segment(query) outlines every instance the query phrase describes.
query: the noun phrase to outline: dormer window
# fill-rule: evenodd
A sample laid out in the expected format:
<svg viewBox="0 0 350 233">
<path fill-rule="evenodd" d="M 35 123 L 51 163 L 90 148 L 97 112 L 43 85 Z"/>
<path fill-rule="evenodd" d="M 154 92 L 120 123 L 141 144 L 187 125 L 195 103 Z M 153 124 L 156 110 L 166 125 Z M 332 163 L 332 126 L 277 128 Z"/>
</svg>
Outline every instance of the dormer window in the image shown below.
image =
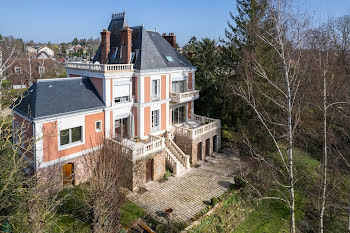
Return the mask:
<svg viewBox="0 0 350 233">
<path fill-rule="evenodd" d="M 172 57 L 173 56 L 168 55 L 164 55 L 168 62 L 173 62 L 174 61 Z"/>
</svg>

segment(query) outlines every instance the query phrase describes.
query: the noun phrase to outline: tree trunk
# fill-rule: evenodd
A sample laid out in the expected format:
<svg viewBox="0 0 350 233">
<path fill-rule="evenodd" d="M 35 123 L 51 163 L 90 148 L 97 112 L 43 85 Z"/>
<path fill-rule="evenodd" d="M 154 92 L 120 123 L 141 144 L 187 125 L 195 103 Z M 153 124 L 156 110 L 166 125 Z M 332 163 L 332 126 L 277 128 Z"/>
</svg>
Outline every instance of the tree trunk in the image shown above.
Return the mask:
<svg viewBox="0 0 350 233">
<path fill-rule="evenodd" d="M 289 78 L 289 75 L 287 70 L 287 66 L 284 64 L 286 84 L 287 94 L 287 115 L 288 133 L 287 131 L 288 139 L 288 155 L 289 163 L 288 167 L 289 171 L 289 178 L 290 206 L 290 213 L 291 217 L 290 230 L 291 233 L 295 233 L 296 231 L 295 216 L 295 201 L 294 186 L 294 182 L 293 161 L 293 149 L 292 151 L 293 143 L 292 115 L 291 94 Z"/>
<path fill-rule="evenodd" d="M 321 202 L 320 223 L 320 233 L 324 233 L 324 217 L 326 196 L 327 184 L 327 164 L 328 160 L 327 153 L 327 89 L 326 76 L 327 75 L 323 74 L 323 116 L 324 120 L 323 125 L 324 147 L 324 156 L 323 177 L 323 188 Z"/>
</svg>

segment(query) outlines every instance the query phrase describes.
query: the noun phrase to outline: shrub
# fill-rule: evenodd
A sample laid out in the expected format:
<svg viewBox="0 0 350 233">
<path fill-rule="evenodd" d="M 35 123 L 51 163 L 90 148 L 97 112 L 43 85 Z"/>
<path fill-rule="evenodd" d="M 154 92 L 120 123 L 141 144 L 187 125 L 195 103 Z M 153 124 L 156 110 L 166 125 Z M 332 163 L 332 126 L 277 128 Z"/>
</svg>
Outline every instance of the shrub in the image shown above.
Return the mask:
<svg viewBox="0 0 350 233">
<path fill-rule="evenodd" d="M 245 188 L 246 184 L 246 182 L 239 177 L 235 177 L 234 179 L 235 183 L 231 185 L 230 189 L 233 190 L 239 190 Z"/>
<path fill-rule="evenodd" d="M 166 169 L 164 176 L 164 177 L 168 179 L 172 174 L 170 170 L 168 169 Z"/>
<path fill-rule="evenodd" d="M 212 197 L 214 198 L 211 198 L 211 204 L 213 207 L 219 202 L 217 198 L 216 197 Z"/>
</svg>

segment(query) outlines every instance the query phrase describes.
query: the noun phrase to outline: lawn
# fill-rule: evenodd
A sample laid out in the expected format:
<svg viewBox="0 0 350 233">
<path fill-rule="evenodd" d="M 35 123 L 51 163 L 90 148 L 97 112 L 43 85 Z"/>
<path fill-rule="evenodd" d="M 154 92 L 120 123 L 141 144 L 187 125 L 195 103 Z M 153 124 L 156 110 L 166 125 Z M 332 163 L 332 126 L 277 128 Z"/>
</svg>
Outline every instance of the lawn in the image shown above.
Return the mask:
<svg viewBox="0 0 350 233">
<path fill-rule="evenodd" d="M 140 207 L 134 203 L 130 201 L 127 200 L 121 207 L 120 211 L 121 217 L 121 223 L 125 226 L 127 226 L 134 221 L 139 218 L 145 216 L 146 213 L 145 210 Z"/>
<path fill-rule="evenodd" d="M 289 209 L 285 203 L 278 201 L 266 200 L 262 201 L 252 200 L 247 200 L 244 190 L 241 191 L 233 191 L 229 193 L 220 206 L 216 209 L 214 213 L 203 219 L 200 225 L 191 230 L 191 233 L 208 232 L 218 232 L 249 233 L 253 232 L 260 233 L 262 232 L 277 233 L 289 232 Z M 301 182 L 297 186 L 307 185 L 318 179 L 317 169 L 321 163 L 308 154 L 300 150 L 294 150 L 295 162 L 295 167 L 298 173 L 305 177 L 299 181 Z M 305 204 L 305 189 L 300 189 L 296 194 L 296 198 L 299 208 L 303 209 Z M 300 210 L 296 212 L 297 221 L 304 217 L 304 213 Z M 272 155 L 277 159 L 277 154 Z"/>
</svg>

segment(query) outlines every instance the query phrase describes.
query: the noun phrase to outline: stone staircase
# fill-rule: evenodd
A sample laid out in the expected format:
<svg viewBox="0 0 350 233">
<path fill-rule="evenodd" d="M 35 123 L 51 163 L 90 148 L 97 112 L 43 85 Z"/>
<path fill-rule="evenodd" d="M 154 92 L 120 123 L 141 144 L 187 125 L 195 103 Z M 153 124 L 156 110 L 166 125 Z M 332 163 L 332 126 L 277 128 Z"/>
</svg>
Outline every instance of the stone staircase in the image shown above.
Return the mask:
<svg viewBox="0 0 350 233">
<path fill-rule="evenodd" d="M 166 163 L 173 171 L 173 175 L 177 177 L 181 176 L 188 172 L 190 169 L 190 161 L 189 163 L 190 156 L 184 154 L 184 153 L 176 144 L 172 139 L 168 138 L 164 140 L 166 145 L 165 150 Z"/>
</svg>

